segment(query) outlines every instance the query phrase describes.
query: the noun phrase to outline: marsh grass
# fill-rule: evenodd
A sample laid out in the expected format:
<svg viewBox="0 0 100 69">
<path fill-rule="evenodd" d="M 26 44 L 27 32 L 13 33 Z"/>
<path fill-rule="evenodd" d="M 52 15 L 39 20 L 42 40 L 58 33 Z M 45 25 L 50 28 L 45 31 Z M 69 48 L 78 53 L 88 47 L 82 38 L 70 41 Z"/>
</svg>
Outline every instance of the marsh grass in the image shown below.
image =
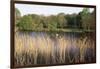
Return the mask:
<svg viewBox="0 0 100 69">
<path fill-rule="evenodd" d="M 30 65 L 49 64 L 66 64 L 83 63 L 94 62 L 95 60 L 95 43 L 94 39 L 87 37 L 89 36 L 75 38 L 74 36 L 67 36 L 66 34 L 62 34 L 64 35 L 58 38 L 58 36 L 52 37 L 52 38 L 46 34 L 39 33 L 34 35 L 34 37 L 33 37 L 27 33 L 21 34 L 21 35 L 17 32 L 16 31 L 15 38 L 15 50 L 14 54 L 15 66 L 21 66 Z"/>
</svg>

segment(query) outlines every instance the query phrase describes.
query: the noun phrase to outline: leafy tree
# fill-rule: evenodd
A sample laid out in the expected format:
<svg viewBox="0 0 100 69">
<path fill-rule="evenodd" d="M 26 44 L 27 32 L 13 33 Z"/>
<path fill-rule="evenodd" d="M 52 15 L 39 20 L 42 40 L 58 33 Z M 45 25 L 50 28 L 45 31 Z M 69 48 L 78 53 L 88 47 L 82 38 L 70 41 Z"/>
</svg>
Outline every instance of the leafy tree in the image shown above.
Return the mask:
<svg viewBox="0 0 100 69">
<path fill-rule="evenodd" d="M 41 17 L 41 16 L 34 14 L 30 15 L 32 16 L 32 25 L 34 30 L 42 30 L 43 28 L 43 23 Z"/>
<path fill-rule="evenodd" d="M 90 29 L 90 23 L 91 25 L 90 21 L 91 19 L 89 18 L 91 18 L 89 9 L 88 8 L 84 8 L 81 13 L 82 19 L 82 25 L 83 29 Z"/>
<path fill-rule="evenodd" d="M 42 27 L 47 29 L 48 25 L 47 22 L 47 17 L 46 17 L 42 15 L 40 16 L 41 22 L 41 24 L 44 26 Z"/>
<path fill-rule="evenodd" d="M 83 29 L 88 30 L 95 29 L 95 17 L 94 19 L 95 15 L 95 9 L 91 14 L 88 8 L 84 8 L 82 11 L 77 14 L 73 13 L 75 14 L 68 14 L 60 13 L 57 15 L 44 16 L 42 15 L 32 14 L 24 15 L 22 18 L 21 15 L 18 9 L 17 10 L 15 16 L 16 14 L 16 18 L 21 17 L 17 23 L 18 24 L 16 24 L 19 30 L 30 30 L 39 31 L 44 30 L 53 31 L 57 31 L 57 29 Z"/>
<path fill-rule="evenodd" d="M 21 17 L 21 14 L 18 8 L 15 8 L 15 22 L 17 23 Z"/>
<path fill-rule="evenodd" d="M 72 15 L 67 16 L 68 24 L 68 28 L 78 28 L 77 15 L 76 14 L 72 14 Z"/>
<path fill-rule="evenodd" d="M 20 20 L 17 25 L 18 28 L 19 26 L 19 30 L 32 30 L 33 29 L 32 22 L 32 17 L 29 15 L 24 15 Z"/>
<path fill-rule="evenodd" d="M 81 12 L 79 12 L 76 17 L 77 27 L 78 29 L 82 29 L 82 21 Z"/>
<path fill-rule="evenodd" d="M 96 25 L 96 24 L 95 20 L 96 22 L 95 17 L 95 10 L 91 13 L 90 18 L 90 26 L 91 24 L 90 29 L 95 29 Z"/>
<path fill-rule="evenodd" d="M 65 26 L 63 25 L 67 25 L 66 24 L 65 14 L 63 13 L 59 13 L 57 16 L 58 28 L 63 28 Z"/>
<path fill-rule="evenodd" d="M 48 30 L 53 31 L 57 29 L 57 23 L 56 16 L 52 15 L 47 18 Z"/>
</svg>

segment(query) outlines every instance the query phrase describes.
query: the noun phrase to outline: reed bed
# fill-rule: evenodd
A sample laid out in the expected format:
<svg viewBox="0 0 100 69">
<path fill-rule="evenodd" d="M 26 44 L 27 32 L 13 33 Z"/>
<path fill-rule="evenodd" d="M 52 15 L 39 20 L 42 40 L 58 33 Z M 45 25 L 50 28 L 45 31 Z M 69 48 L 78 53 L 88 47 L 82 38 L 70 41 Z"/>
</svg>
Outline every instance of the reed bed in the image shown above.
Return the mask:
<svg viewBox="0 0 100 69">
<path fill-rule="evenodd" d="M 15 38 L 15 50 L 14 54 L 15 66 L 19 66 L 32 65 L 37 65 L 41 64 L 43 65 L 48 64 L 46 65 L 51 64 L 68 64 L 81 63 L 85 63 L 94 62 L 95 60 L 95 40 L 88 37 L 89 36 L 75 38 L 74 36 L 67 36 L 66 34 L 62 34 L 64 35 L 60 37 L 59 38 L 59 34 L 57 34 L 58 36 L 54 36 L 50 37 L 49 35 L 45 33 L 46 34 L 41 33 L 41 32 L 36 34 L 36 33 L 33 35 L 29 35 L 29 33 L 20 34 L 17 32 L 16 31 Z"/>
</svg>

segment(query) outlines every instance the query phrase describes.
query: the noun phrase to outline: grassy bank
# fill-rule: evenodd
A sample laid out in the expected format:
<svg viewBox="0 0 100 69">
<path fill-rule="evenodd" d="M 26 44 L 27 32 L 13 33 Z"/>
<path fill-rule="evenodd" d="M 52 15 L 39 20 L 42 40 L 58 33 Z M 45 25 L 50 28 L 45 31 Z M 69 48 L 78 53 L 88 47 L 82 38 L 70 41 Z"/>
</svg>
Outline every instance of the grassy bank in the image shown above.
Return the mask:
<svg viewBox="0 0 100 69">
<path fill-rule="evenodd" d="M 25 31 L 29 32 L 27 31 L 31 32 L 35 32 L 33 31 L 38 32 L 73 32 L 80 33 L 91 32 L 95 32 L 95 30 L 91 30 L 83 29 L 57 29 L 53 30 L 45 29 L 38 29 L 40 30 L 36 29 L 31 29 L 33 30 L 18 30 L 21 31 Z"/>
</svg>

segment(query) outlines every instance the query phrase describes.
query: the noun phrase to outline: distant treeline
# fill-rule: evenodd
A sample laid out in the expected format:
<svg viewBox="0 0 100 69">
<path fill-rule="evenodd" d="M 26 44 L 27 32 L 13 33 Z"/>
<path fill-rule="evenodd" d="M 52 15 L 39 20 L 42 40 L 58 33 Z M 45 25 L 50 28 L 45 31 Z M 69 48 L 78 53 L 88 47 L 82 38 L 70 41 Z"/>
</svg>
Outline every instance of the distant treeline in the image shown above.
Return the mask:
<svg viewBox="0 0 100 69">
<path fill-rule="evenodd" d="M 86 30 L 95 30 L 95 10 L 92 11 L 94 12 L 89 12 L 91 11 L 87 8 L 84 8 L 82 11 L 77 14 L 76 13 L 70 14 L 60 13 L 56 15 L 45 16 L 43 15 L 31 14 L 25 15 L 21 17 L 21 15 L 20 11 L 16 8 L 15 14 L 15 18 L 16 26 L 18 29 L 19 30 L 25 30 L 29 31 L 27 30 L 31 31 L 29 30 L 33 31 L 36 30 L 34 31 L 39 31 L 43 30 L 52 31 L 62 30 L 66 30 L 70 29 L 71 31 L 71 29 Z"/>
</svg>

